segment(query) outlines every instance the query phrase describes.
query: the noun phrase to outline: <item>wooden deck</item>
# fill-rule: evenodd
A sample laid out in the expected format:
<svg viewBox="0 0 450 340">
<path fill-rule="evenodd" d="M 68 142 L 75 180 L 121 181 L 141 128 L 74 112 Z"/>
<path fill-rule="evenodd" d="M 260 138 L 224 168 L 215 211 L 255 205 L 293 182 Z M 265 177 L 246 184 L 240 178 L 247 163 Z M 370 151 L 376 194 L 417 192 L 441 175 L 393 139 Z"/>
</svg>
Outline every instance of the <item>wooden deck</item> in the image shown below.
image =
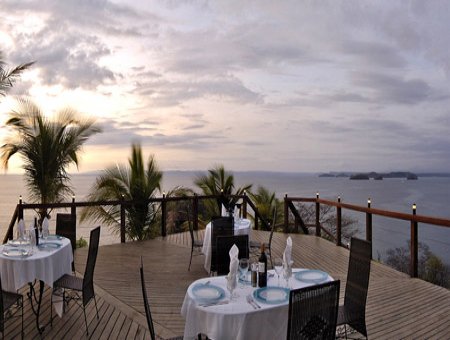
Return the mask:
<svg viewBox="0 0 450 340">
<path fill-rule="evenodd" d="M 86 337 L 82 310 L 72 303 L 63 318 L 55 317 L 53 327 L 47 326 L 42 336 L 37 333 L 29 302 L 25 300 L 25 339 L 76 339 L 80 338 L 101 339 L 140 339 L 149 338 L 144 315 L 139 274 L 140 256 L 143 256 L 148 293 L 157 334 L 163 338 L 183 334 L 184 322 L 180 312 L 186 289 L 193 280 L 206 276 L 203 266 L 204 256 L 194 256 L 191 271 L 187 271 L 190 254 L 190 242 L 188 232 L 148 241 L 104 246 L 100 247 L 95 273 L 96 290 L 100 319 L 96 320 L 94 303 L 87 307 L 90 336 Z M 413 279 L 388 267 L 373 261 L 371 273 L 367 306 L 367 320 L 369 339 L 450 339 L 450 291 L 417 279 Z M 315 236 L 291 235 L 293 239 L 293 258 L 295 267 L 318 268 L 326 271 L 335 278 L 341 280 L 341 298 L 343 300 L 349 251 Z M 20 320 L 12 320 L 6 323 L 5 339 L 20 338 Z M 274 256 L 281 256 L 287 235 L 275 232 L 272 247 Z M 88 249 L 78 249 L 76 253 L 76 270 L 83 272 Z M 45 293 L 41 321 L 48 322 L 50 318 L 49 288 Z M 268 232 L 252 231 L 253 238 L 267 241 Z"/>
</svg>

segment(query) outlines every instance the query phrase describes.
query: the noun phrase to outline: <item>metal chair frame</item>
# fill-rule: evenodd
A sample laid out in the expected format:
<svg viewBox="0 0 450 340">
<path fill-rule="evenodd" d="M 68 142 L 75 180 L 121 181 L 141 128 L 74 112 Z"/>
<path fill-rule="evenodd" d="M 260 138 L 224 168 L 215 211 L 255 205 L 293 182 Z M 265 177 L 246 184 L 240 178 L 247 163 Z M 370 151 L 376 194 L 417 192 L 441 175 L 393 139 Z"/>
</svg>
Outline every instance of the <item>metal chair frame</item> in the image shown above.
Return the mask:
<svg viewBox="0 0 450 340">
<path fill-rule="evenodd" d="M 93 298 L 95 304 L 97 319 L 99 319 L 98 309 L 94 289 L 93 276 L 99 247 L 100 227 L 97 227 L 90 231 L 90 238 L 88 256 L 86 264 L 85 271 L 83 278 L 80 278 L 73 275 L 66 274 L 54 282 L 53 287 L 53 291 L 59 289 L 63 289 L 63 304 L 67 303 L 71 300 L 74 300 L 83 310 L 87 336 L 89 333 L 85 307 Z M 66 296 L 66 289 L 73 291 L 75 294 L 71 296 Z M 52 309 L 51 310 L 51 324 L 53 320 Z M 53 300 L 53 293 L 52 295 L 52 302 Z"/>
</svg>

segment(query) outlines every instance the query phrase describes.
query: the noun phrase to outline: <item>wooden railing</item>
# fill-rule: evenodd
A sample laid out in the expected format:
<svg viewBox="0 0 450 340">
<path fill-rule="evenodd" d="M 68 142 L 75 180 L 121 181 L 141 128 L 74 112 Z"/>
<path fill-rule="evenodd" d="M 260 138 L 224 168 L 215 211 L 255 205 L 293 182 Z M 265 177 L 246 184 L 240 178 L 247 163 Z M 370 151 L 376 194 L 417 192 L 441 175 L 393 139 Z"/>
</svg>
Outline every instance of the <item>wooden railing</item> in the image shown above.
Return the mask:
<svg viewBox="0 0 450 340">
<path fill-rule="evenodd" d="M 320 237 L 324 233 L 335 242 L 337 246 L 342 246 L 342 209 L 364 213 L 366 217 L 366 229 L 365 236 L 368 241 L 372 241 L 372 216 L 376 215 L 410 222 L 410 274 L 413 278 L 418 276 L 418 222 L 443 227 L 450 227 L 450 220 L 416 214 L 415 207 L 410 214 L 372 208 L 369 201 L 366 207 L 341 202 L 340 198 L 336 201 L 321 199 L 317 194 L 316 198 L 290 197 L 286 195 L 284 199 L 284 232 L 300 232 L 300 227 L 303 233 L 308 234 L 311 227 L 315 229 L 315 235 Z M 171 202 L 188 201 L 191 208 L 193 220 L 193 227 L 196 231 L 199 226 L 199 201 L 213 199 L 220 202 L 230 198 L 242 200 L 241 208 L 243 217 L 249 217 L 248 209 L 252 209 L 254 229 L 258 229 L 261 222 L 263 230 L 270 230 L 270 225 L 259 212 L 257 207 L 246 194 L 226 196 L 222 195 L 199 195 L 175 197 L 162 196 L 148 200 L 147 203 L 159 203 L 161 211 L 161 234 L 164 238 L 167 234 L 167 204 Z M 90 202 L 77 202 L 72 198 L 72 202 L 47 204 L 27 204 L 19 201 L 15 209 L 3 241 L 4 243 L 13 238 L 13 230 L 19 219 L 23 218 L 24 210 L 55 209 L 69 208 L 76 222 L 77 209 L 90 206 L 103 206 L 120 205 L 120 240 L 123 244 L 126 240 L 125 228 L 126 224 L 125 213 L 126 207 L 136 202 L 123 200 Z M 336 207 L 336 233 L 334 234 L 320 224 L 320 204 Z M 305 223 L 296 207 L 294 202 L 315 204 L 315 224 L 312 226 Z M 291 224 L 289 217 L 291 213 L 294 217 L 293 230 L 289 229 Z"/>
<path fill-rule="evenodd" d="M 228 196 L 222 195 L 196 195 L 190 196 L 170 197 L 163 194 L 162 197 L 149 199 L 146 203 L 159 203 L 161 214 L 161 236 L 165 237 L 167 234 L 167 204 L 173 202 L 188 201 L 191 208 L 193 219 L 193 228 L 197 231 L 199 220 L 199 202 L 202 200 L 208 200 L 212 199 L 221 202 L 231 198 L 235 200 L 242 199 L 241 209 L 243 217 L 248 217 L 248 206 L 253 212 L 253 219 L 254 229 L 259 229 L 260 222 L 265 230 L 269 230 L 270 226 L 263 216 L 260 215 L 257 207 L 246 194 L 242 195 L 232 195 Z M 16 207 L 2 243 L 6 243 L 9 239 L 13 239 L 14 231 L 14 227 L 20 219 L 23 219 L 25 210 L 37 210 L 48 209 L 48 210 L 69 208 L 74 219 L 76 222 L 77 209 L 92 206 L 109 206 L 120 205 L 120 240 L 123 244 L 126 240 L 125 225 L 126 227 L 126 207 L 134 204 L 137 202 L 124 200 L 108 201 L 86 202 L 77 202 L 73 197 L 72 202 L 45 204 L 32 204 L 24 203 L 20 200 Z"/>
<path fill-rule="evenodd" d="M 421 215 L 417 215 L 415 205 L 413 205 L 411 214 L 397 212 L 379 209 L 371 208 L 371 203 L 369 199 L 367 207 L 344 203 L 339 199 L 335 201 L 320 199 L 318 195 L 314 198 L 288 197 L 287 194 L 284 198 L 285 214 L 285 224 L 284 229 L 286 233 L 289 229 L 289 212 L 293 213 L 295 220 L 295 227 L 298 231 L 298 224 L 302 225 L 302 229 L 307 226 L 301 220 L 300 215 L 293 202 L 311 203 L 315 204 L 316 217 L 315 226 L 315 236 L 321 236 L 322 231 L 335 240 L 336 246 L 342 246 L 342 209 L 364 213 L 366 216 L 366 227 L 365 236 L 368 241 L 372 242 L 372 216 L 374 215 L 408 221 L 410 225 L 410 274 L 413 278 L 418 276 L 418 223 L 424 223 L 441 227 L 450 227 L 450 219 L 439 218 Z M 320 204 L 331 206 L 336 208 L 336 235 L 334 235 L 320 224 Z"/>
</svg>

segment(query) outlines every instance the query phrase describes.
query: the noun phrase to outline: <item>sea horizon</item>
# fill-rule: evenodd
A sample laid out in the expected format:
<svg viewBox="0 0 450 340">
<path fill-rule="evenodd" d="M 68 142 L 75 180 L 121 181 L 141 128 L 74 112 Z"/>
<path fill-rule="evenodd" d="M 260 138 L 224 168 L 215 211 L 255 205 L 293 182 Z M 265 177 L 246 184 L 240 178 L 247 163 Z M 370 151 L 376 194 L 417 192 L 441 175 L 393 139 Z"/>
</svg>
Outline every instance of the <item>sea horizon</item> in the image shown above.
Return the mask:
<svg viewBox="0 0 450 340">
<path fill-rule="evenodd" d="M 373 208 L 406 213 L 411 213 L 412 204 L 417 204 L 417 214 L 442 218 L 450 219 L 450 177 L 421 177 L 417 180 L 409 180 L 397 178 L 389 178 L 381 180 L 351 180 L 344 177 L 318 177 L 324 172 L 286 172 L 264 171 L 232 171 L 237 188 L 246 184 L 253 184 L 254 191 L 259 186 L 264 186 L 270 191 L 275 192 L 277 198 L 281 199 L 286 195 L 293 197 L 315 197 L 317 192 L 322 198 L 334 200 L 339 196 L 342 202 L 363 206 L 367 205 L 367 198 L 371 199 Z M 374 258 L 385 258 L 388 249 L 406 246 L 409 236 L 410 230 L 408 222 L 374 216 L 373 224 Z M 28 193 L 25 186 L 23 174 L 1 174 L 0 179 L 0 225 L 2 238 L 10 221 L 20 195 L 26 203 L 28 199 Z M 449 228 L 419 224 L 419 242 L 423 242 L 430 246 L 431 250 L 445 262 L 450 264 L 450 232 Z M 207 170 L 165 170 L 163 174 L 161 193 L 168 191 L 176 186 L 195 188 L 193 181 L 198 174 L 206 173 Z M 87 195 L 99 172 L 85 172 L 71 175 L 71 181 L 77 201 L 82 201 Z M 358 237 L 365 238 L 365 214 L 344 211 L 342 212 L 357 220 Z M 101 244 L 107 244 L 120 242 L 118 236 L 112 234 L 104 227 L 102 233 Z M 79 236 L 88 237 L 89 226 L 81 226 Z"/>
</svg>

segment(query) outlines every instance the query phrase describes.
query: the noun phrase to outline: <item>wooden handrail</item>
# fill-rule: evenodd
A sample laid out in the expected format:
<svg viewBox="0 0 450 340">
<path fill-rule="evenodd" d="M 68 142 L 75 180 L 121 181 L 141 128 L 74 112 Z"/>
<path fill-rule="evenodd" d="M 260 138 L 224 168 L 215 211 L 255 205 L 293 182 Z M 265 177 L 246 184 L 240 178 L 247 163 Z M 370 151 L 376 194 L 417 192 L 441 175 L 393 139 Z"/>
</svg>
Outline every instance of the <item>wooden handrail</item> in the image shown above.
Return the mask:
<svg viewBox="0 0 450 340">
<path fill-rule="evenodd" d="M 365 213 L 366 215 L 366 239 L 372 243 L 372 216 L 374 215 L 408 221 L 410 222 L 410 274 L 413 278 L 418 276 L 418 222 L 434 225 L 441 227 L 450 227 L 450 219 L 439 218 L 422 215 L 417 215 L 414 207 L 412 214 L 402 213 L 398 212 L 372 208 L 369 200 L 367 207 L 344 203 L 339 200 L 335 201 L 320 199 L 317 194 L 316 198 L 290 197 L 284 197 L 285 211 L 287 211 L 287 206 L 291 206 L 295 202 L 315 203 L 316 215 L 316 235 L 320 236 L 321 230 L 325 230 L 320 223 L 320 205 L 323 204 L 330 206 L 336 207 L 336 244 L 341 247 L 341 238 L 341 210 L 345 209 Z M 285 230 L 287 230 L 288 217 L 285 215 Z M 332 233 L 326 232 L 330 235 Z"/>
<path fill-rule="evenodd" d="M 120 230 L 120 238 L 121 242 L 125 242 L 125 207 L 139 202 L 121 200 L 88 202 L 86 201 L 76 201 L 73 197 L 71 202 L 64 202 L 43 204 L 35 203 L 24 203 L 20 200 L 15 209 L 3 241 L 4 243 L 13 238 L 13 234 L 14 226 L 21 217 L 23 218 L 23 210 L 70 208 L 72 215 L 76 216 L 76 212 L 77 208 L 93 206 L 104 206 L 119 205 L 121 213 Z M 167 235 L 166 226 L 166 204 L 169 202 L 176 202 L 187 201 L 192 202 L 194 215 L 194 228 L 198 229 L 198 204 L 199 200 L 216 199 L 223 199 L 224 195 L 200 195 L 194 194 L 194 196 L 186 196 L 168 197 L 164 195 L 161 197 L 155 197 L 148 200 L 148 203 L 161 203 L 161 234 L 163 237 Z M 255 226 L 257 227 L 260 220 L 265 227 L 267 231 L 270 227 L 266 220 L 260 215 L 256 206 L 244 192 L 244 195 L 230 195 L 225 197 L 236 199 L 243 199 L 243 217 L 247 217 L 247 205 L 251 207 L 254 213 Z"/>
</svg>

